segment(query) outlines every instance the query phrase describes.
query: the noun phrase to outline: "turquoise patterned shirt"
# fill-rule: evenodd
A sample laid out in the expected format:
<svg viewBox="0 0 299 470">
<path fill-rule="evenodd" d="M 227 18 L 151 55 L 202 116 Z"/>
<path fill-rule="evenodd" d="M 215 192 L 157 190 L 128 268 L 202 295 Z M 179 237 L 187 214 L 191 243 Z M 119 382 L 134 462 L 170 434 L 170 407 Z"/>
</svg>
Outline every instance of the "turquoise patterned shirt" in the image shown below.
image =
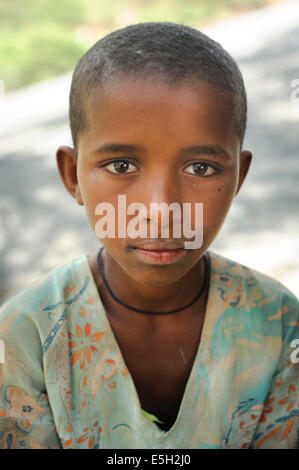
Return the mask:
<svg viewBox="0 0 299 470">
<path fill-rule="evenodd" d="M 54 270 L 3 304 L 0 310 L 0 337 L 5 347 L 5 363 L 0 364 L 0 448 L 52 448 L 155 449 L 281 448 L 299 448 L 299 353 L 294 340 L 299 340 L 299 303 L 297 298 L 279 282 L 254 270 L 209 251 L 211 266 L 210 282 L 205 319 L 200 342 L 175 423 L 167 432 L 163 431 L 154 418 L 142 412 L 135 386 L 109 323 L 86 256 L 82 257 Z"/>
</svg>

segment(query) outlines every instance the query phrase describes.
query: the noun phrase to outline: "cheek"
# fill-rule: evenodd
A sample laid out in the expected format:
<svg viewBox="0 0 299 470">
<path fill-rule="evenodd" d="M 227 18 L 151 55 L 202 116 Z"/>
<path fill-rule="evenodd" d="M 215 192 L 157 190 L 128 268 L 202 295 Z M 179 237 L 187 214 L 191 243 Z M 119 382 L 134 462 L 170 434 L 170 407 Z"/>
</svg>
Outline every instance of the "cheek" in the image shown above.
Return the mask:
<svg viewBox="0 0 299 470">
<path fill-rule="evenodd" d="M 194 202 L 203 202 L 203 221 L 204 239 L 208 240 L 216 236 L 224 222 L 234 198 L 237 186 L 237 175 L 233 172 L 229 172 L 231 173 L 218 179 L 202 182 L 196 183 L 192 183 L 192 197 L 189 192 L 190 199 Z M 195 198 L 195 192 L 197 193 Z"/>
<path fill-rule="evenodd" d="M 204 206 L 204 227 L 206 234 L 214 238 L 217 234 L 221 228 L 229 211 L 234 198 L 236 188 L 235 184 L 231 183 L 230 185 L 219 184 L 216 189 L 210 197 L 206 199 Z"/>
<path fill-rule="evenodd" d="M 111 190 L 108 185 L 95 174 L 95 172 L 87 172 L 82 171 L 78 176 L 78 180 L 86 214 L 90 224 L 95 232 L 95 226 L 100 216 L 96 214 L 96 210 L 97 206 L 101 203 L 106 203 L 114 205 L 117 199 L 117 195 L 115 193 L 111 193 Z"/>
</svg>

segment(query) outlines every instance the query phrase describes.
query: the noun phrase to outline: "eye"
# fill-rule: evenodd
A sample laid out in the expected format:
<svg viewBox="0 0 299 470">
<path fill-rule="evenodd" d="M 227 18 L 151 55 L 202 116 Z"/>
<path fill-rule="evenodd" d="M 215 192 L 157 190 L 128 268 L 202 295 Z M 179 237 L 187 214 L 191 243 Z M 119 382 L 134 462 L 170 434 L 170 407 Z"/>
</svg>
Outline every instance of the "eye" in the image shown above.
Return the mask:
<svg viewBox="0 0 299 470">
<path fill-rule="evenodd" d="M 214 167 L 204 162 L 197 162 L 192 164 L 185 168 L 185 172 L 198 176 L 211 176 L 219 171 Z M 191 169 L 188 172 L 187 169 Z"/>
<path fill-rule="evenodd" d="M 126 160 L 116 160 L 104 166 L 107 170 L 109 172 L 113 174 L 119 174 L 117 175 L 132 173 L 137 170 L 135 165 L 134 165 L 130 162 Z M 129 170 L 130 166 L 134 167 L 136 169 L 130 170 L 132 171 Z"/>
</svg>

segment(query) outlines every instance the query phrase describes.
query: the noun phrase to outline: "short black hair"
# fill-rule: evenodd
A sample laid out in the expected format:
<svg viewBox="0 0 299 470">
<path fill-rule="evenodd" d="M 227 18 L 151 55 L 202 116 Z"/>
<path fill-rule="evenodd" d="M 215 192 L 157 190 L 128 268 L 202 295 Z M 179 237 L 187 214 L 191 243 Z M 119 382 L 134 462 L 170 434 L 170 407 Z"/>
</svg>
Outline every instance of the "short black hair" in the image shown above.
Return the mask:
<svg viewBox="0 0 299 470">
<path fill-rule="evenodd" d="M 144 76 L 157 75 L 172 84 L 197 80 L 207 82 L 230 95 L 232 107 L 236 122 L 236 133 L 240 140 L 242 148 L 246 128 L 247 114 L 247 98 L 242 75 L 236 63 L 229 53 L 223 49 L 221 45 L 198 30 L 185 25 L 168 22 L 150 22 L 131 25 L 108 34 L 93 45 L 80 59 L 73 73 L 70 97 L 69 118 L 74 147 L 77 151 L 78 135 L 88 126 L 88 120 L 84 103 L 93 90 L 99 89 L 106 81 L 114 77 L 126 75 L 133 76 L 140 75 Z"/>
</svg>

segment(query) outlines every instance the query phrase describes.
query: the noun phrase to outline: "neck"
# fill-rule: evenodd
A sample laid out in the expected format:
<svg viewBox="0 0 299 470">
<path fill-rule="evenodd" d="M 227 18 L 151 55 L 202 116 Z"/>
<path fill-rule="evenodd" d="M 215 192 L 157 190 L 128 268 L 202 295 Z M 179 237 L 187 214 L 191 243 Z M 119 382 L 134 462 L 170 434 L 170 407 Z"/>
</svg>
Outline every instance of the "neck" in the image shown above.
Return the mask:
<svg viewBox="0 0 299 470">
<path fill-rule="evenodd" d="M 137 282 L 123 270 L 105 250 L 101 250 L 101 254 L 98 256 L 99 268 L 105 286 L 98 286 L 102 299 L 105 303 L 106 312 L 117 312 L 118 316 L 126 315 L 126 319 L 130 315 L 137 316 L 144 313 L 149 313 L 154 316 L 158 317 L 158 312 L 162 313 L 174 313 L 178 316 L 186 314 L 187 311 L 192 309 L 193 303 L 197 312 L 199 308 L 199 302 L 206 297 L 207 286 L 208 266 L 206 260 L 200 259 L 187 273 L 184 277 L 175 282 L 170 285 L 148 285 Z M 140 312 L 135 313 L 134 309 L 140 310 Z M 183 291 L 184 295 L 180 295 Z M 126 306 L 122 305 L 123 302 Z"/>
</svg>

